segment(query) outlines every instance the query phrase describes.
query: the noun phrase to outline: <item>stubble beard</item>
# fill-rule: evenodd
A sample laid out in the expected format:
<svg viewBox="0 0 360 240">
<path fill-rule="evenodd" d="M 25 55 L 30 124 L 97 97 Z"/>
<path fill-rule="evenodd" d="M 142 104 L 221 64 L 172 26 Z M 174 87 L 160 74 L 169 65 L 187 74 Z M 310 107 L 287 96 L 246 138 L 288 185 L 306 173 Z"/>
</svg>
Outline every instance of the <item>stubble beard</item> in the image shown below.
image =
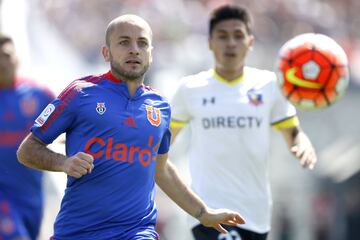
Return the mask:
<svg viewBox="0 0 360 240">
<path fill-rule="evenodd" d="M 145 74 L 149 67 L 149 64 L 144 65 L 142 69 L 139 71 L 128 71 L 123 68 L 120 64 L 116 62 L 111 59 L 111 63 L 110 63 L 112 71 L 117 75 L 123 80 L 134 81 L 142 81 Z"/>
</svg>

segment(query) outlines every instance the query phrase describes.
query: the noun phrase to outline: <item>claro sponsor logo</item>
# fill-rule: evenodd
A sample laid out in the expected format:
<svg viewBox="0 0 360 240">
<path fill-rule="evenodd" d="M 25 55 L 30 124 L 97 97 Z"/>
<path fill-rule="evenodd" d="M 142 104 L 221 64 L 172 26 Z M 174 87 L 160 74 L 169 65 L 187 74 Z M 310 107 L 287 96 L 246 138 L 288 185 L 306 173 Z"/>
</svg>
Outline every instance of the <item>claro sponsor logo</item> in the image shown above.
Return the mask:
<svg viewBox="0 0 360 240">
<path fill-rule="evenodd" d="M 153 136 L 149 136 L 147 147 L 143 148 L 139 146 L 132 145 L 128 145 L 123 143 L 116 143 L 112 137 L 105 139 L 96 137 L 89 139 L 85 145 L 84 151 L 89 154 L 96 158 L 105 157 L 106 160 L 110 160 L 121 161 L 125 162 L 132 163 L 138 159 L 139 163 L 145 167 L 149 166 L 151 162 L 156 160 L 157 150 L 160 144 L 160 141 L 152 147 L 153 141 Z M 101 147 L 98 151 L 91 150 L 95 148 L 98 149 L 99 145 Z"/>
</svg>

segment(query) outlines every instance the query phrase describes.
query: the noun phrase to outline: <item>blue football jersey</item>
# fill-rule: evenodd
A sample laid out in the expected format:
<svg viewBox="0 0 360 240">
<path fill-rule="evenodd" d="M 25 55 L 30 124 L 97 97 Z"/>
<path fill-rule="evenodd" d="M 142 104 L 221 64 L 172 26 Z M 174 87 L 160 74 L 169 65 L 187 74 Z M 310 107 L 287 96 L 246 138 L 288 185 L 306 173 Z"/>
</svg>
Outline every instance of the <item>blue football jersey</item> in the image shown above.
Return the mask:
<svg viewBox="0 0 360 240">
<path fill-rule="evenodd" d="M 45 106 L 54 99 L 52 94 L 47 90 L 37 86 L 27 80 L 22 79 L 18 79 L 13 87 L 4 89 L 0 89 L 0 100 L 1 104 L 0 113 L 0 201 L 8 201 L 19 216 L 19 221 L 28 221 L 26 225 L 29 236 L 34 240 L 38 232 L 41 218 L 43 198 L 42 191 L 42 175 L 41 171 L 28 168 L 18 162 L 16 154 L 19 145 L 26 135 L 29 134 L 31 126 L 36 118 Z M 17 226 L 15 222 L 15 231 Z M 30 218 L 32 223 L 30 225 Z"/>
<path fill-rule="evenodd" d="M 138 88 L 134 96 L 129 95 L 126 82 L 118 80 L 109 72 L 99 76 L 90 76 L 74 81 L 60 94 L 58 98 L 46 107 L 40 116 L 36 120 L 31 132 L 45 143 L 50 143 L 61 133 L 66 132 L 66 153 L 68 157 L 80 152 L 90 153 L 94 158 L 94 170 L 78 179 L 68 176 L 67 186 L 55 224 L 54 239 L 126 239 L 126 234 L 137 229 L 143 229 L 148 227 L 153 230 L 156 220 L 156 210 L 154 201 L 155 187 L 154 177 L 156 161 L 156 155 L 167 153 L 170 145 L 170 132 L 169 128 L 170 112 L 169 104 L 161 96 L 151 89 L 143 85 Z"/>
</svg>

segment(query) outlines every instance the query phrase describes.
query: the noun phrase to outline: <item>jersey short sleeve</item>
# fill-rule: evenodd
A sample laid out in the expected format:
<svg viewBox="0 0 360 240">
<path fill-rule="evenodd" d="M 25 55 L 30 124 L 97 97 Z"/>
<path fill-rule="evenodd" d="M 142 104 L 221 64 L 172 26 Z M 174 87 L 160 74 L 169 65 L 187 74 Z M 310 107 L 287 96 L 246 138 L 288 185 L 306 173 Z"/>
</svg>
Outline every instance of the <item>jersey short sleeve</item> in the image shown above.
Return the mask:
<svg viewBox="0 0 360 240">
<path fill-rule="evenodd" d="M 73 122 L 75 116 L 72 110 L 76 108 L 74 99 L 76 98 L 77 91 L 75 88 L 69 90 L 66 94 L 62 93 L 56 99 L 46 106 L 46 107 L 42 112 L 36 119 L 34 124 L 31 129 L 32 133 L 46 144 L 50 144 L 61 134 L 65 132 L 70 129 Z"/>
<path fill-rule="evenodd" d="M 273 72 L 272 75 L 273 81 L 273 85 L 274 103 L 271 112 L 271 116 L 270 121 L 271 119 L 271 124 L 277 123 L 292 117 L 296 116 L 296 110 L 294 106 L 282 95 L 276 81 L 276 76 Z"/>
<path fill-rule="evenodd" d="M 167 129 L 162 139 L 159 147 L 158 154 L 164 154 L 168 152 L 169 150 L 171 138 L 171 133 L 169 129 Z"/>
<path fill-rule="evenodd" d="M 172 116 L 172 121 L 175 121 L 186 122 L 190 121 L 191 117 L 190 113 L 188 109 L 188 105 L 186 99 L 187 89 L 186 84 L 188 80 L 189 79 L 186 78 L 182 79 L 173 97 L 171 100 Z"/>
</svg>

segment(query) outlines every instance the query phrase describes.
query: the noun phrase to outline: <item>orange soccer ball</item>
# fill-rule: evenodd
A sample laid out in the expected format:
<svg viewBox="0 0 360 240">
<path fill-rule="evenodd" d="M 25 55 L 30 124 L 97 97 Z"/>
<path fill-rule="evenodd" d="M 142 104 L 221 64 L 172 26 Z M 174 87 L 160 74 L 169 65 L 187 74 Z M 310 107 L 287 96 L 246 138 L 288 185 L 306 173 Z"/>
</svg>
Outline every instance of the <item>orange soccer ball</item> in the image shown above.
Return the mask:
<svg viewBox="0 0 360 240">
<path fill-rule="evenodd" d="M 305 33 L 297 36 L 291 39 L 281 47 L 276 67 L 276 71 L 278 76 L 278 81 L 281 91 L 286 98 L 297 107 L 304 110 L 313 110 L 330 106 L 342 96 L 348 86 L 349 80 L 348 60 L 344 51 L 334 40 L 327 36 L 321 34 L 309 33 Z"/>
</svg>

